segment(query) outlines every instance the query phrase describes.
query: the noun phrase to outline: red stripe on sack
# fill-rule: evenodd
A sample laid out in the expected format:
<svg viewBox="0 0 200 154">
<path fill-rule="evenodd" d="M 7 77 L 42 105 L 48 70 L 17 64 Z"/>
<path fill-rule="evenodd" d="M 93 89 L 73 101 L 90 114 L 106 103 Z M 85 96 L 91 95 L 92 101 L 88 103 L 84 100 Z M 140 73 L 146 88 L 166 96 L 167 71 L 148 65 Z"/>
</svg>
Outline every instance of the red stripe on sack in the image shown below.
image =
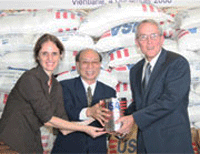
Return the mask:
<svg viewBox="0 0 200 154">
<path fill-rule="evenodd" d="M 109 152 L 112 153 L 110 154 L 117 153 L 117 151 L 115 150 L 113 150 Z"/>
<path fill-rule="evenodd" d="M 147 9 L 146 4 L 142 4 L 143 12 L 147 12 Z"/>
<path fill-rule="evenodd" d="M 178 35 L 178 39 L 179 39 L 184 36 L 190 33 L 188 32 L 190 31 L 186 31 Z"/>
<path fill-rule="evenodd" d="M 120 103 L 120 107 L 126 107 L 126 104 L 124 103 Z"/>
<path fill-rule="evenodd" d="M 67 19 L 68 17 L 68 16 L 67 12 L 64 12 L 63 14 L 63 18 Z"/>
<path fill-rule="evenodd" d="M 160 25 L 164 25 L 164 21 L 162 21 L 161 20 Z"/>
<path fill-rule="evenodd" d="M 158 12 L 162 12 L 163 11 L 159 8 L 158 7 Z"/>
<path fill-rule="evenodd" d="M 71 19 L 75 19 L 75 14 L 71 13 Z"/>
<path fill-rule="evenodd" d="M 128 86 L 127 83 L 124 83 L 123 86 L 123 90 L 126 91 L 128 90 Z"/>
<path fill-rule="evenodd" d="M 191 143 L 193 144 L 191 145 L 196 146 L 196 143 L 194 142 Z"/>
<path fill-rule="evenodd" d="M 72 70 L 76 70 L 76 66 L 72 66 L 71 68 Z"/>
<path fill-rule="evenodd" d="M 66 28 L 65 31 L 70 31 L 70 28 Z"/>
<path fill-rule="evenodd" d="M 174 17 L 175 17 L 175 14 L 172 14 L 169 16 Z"/>
<path fill-rule="evenodd" d="M 111 34 L 110 30 L 106 32 L 100 37 L 103 38 L 111 36 Z"/>
<path fill-rule="evenodd" d="M 122 58 L 121 51 L 119 50 L 116 51 L 117 55 L 117 58 Z"/>
<path fill-rule="evenodd" d="M 116 85 L 116 91 L 119 92 L 120 92 L 120 83 Z"/>
<path fill-rule="evenodd" d="M 110 61 L 113 61 L 114 59 L 114 54 L 112 52 L 110 55 Z"/>
<path fill-rule="evenodd" d="M 124 49 L 124 53 L 125 57 L 129 57 L 129 50 L 128 49 Z"/>
<path fill-rule="evenodd" d="M 121 66 L 123 67 L 118 67 L 114 69 L 117 71 L 126 71 L 127 69 L 127 67 L 125 66 Z"/>
<path fill-rule="evenodd" d="M 167 32 L 165 30 L 163 33 L 164 36 L 167 36 Z"/>
<path fill-rule="evenodd" d="M 117 145 L 109 145 L 109 148 L 113 149 L 117 147 Z"/>
<path fill-rule="evenodd" d="M 59 30 L 58 28 L 58 32 L 63 32 L 63 29 L 61 27 Z"/>
<path fill-rule="evenodd" d="M 64 71 L 66 72 L 62 72 L 58 74 L 58 76 L 63 75 L 69 73 L 69 71 Z"/>
<path fill-rule="evenodd" d="M 6 104 L 8 96 L 8 94 L 4 94 L 3 104 Z"/>
<path fill-rule="evenodd" d="M 78 53 L 78 51 L 73 51 L 73 56 L 75 57 Z"/>
<path fill-rule="evenodd" d="M 56 19 L 60 19 L 60 12 L 56 12 Z"/>
<path fill-rule="evenodd" d="M 116 140 L 112 139 L 111 139 L 110 138 L 109 143 L 117 143 L 117 140 L 115 139 Z"/>
<path fill-rule="evenodd" d="M 120 106 L 126 106 L 126 101 L 120 101 Z"/>
<path fill-rule="evenodd" d="M 150 4 L 149 6 L 150 8 L 150 12 L 154 12 L 154 6 Z"/>
<path fill-rule="evenodd" d="M 127 107 L 121 107 L 122 111 L 124 109 L 127 109 Z"/>
</svg>

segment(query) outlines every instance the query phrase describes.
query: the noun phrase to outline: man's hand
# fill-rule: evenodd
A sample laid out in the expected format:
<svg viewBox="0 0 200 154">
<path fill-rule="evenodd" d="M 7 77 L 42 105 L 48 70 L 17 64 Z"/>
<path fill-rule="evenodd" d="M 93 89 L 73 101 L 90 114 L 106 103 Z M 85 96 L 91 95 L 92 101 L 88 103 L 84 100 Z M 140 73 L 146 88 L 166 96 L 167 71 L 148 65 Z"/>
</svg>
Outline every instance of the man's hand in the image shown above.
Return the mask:
<svg viewBox="0 0 200 154">
<path fill-rule="evenodd" d="M 104 101 L 100 101 L 100 102 L 91 107 L 88 108 L 86 112 L 86 113 L 88 117 L 92 117 L 100 122 L 102 126 L 105 126 L 105 124 L 103 123 L 108 122 L 109 119 L 111 115 L 110 112 L 110 110 L 103 107 L 104 103 Z"/>
<path fill-rule="evenodd" d="M 116 121 L 116 123 L 120 123 L 121 122 L 122 123 L 122 127 L 118 130 L 116 131 L 117 133 L 125 135 L 130 133 L 135 123 L 134 119 L 132 115 L 127 115 L 129 116 L 124 116 L 120 118 Z"/>
</svg>

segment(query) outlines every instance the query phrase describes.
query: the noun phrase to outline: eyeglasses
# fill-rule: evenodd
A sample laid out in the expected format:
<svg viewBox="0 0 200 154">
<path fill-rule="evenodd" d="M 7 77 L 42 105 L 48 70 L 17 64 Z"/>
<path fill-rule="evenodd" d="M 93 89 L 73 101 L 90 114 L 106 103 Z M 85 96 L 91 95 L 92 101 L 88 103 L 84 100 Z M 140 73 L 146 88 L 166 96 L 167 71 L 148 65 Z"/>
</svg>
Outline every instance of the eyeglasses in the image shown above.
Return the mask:
<svg viewBox="0 0 200 154">
<path fill-rule="evenodd" d="M 158 33 L 153 33 L 149 35 L 143 34 L 138 36 L 138 40 L 141 41 L 146 41 L 148 38 L 149 36 L 151 40 L 155 40 L 158 39 L 159 35 Z"/>
</svg>

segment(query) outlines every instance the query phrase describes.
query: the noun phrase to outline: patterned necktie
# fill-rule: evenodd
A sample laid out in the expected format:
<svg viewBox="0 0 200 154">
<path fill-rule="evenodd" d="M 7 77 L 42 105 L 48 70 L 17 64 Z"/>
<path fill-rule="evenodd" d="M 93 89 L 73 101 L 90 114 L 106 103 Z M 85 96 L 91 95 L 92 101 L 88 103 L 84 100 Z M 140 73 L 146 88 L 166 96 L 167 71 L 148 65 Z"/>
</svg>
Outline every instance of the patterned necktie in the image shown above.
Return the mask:
<svg viewBox="0 0 200 154">
<path fill-rule="evenodd" d="M 148 84 L 149 79 L 151 74 L 151 66 L 149 62 L 146 67 L 143 81 L 142 85 L 144 90 L 145 90 Z"/>
<path fill-rule="evenodd" d="M 87 89 L 87 95 L 88 107 L 90 107 L 92 102 L 92 94 L 90 85 Z"/>
</svg>

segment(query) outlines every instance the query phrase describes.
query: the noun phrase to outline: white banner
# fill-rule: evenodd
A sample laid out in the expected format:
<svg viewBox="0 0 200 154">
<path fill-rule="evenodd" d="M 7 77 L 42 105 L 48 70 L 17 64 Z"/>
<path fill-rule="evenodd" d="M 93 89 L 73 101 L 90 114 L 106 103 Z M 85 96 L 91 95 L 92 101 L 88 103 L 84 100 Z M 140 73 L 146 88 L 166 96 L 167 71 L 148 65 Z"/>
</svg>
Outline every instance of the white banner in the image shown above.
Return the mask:
<svg viewBox="0 0 200 154">
<path fill-rule="evenodd" d="M 11 0 L 0 0 L 0 10 L 15 9 L 45 9 L 50 8 L 69 9 L 89 9 L 98 7 L 105 4 L 119 2 L 128 2 L 137 3 L 139 2 L 146 3 L 150 4 L 151 3 L 158 6 L 163 7 L 187 7 L 200 6 L 200 0 L 33 0 L 17 0 L 19 1 Z"/>
</svg>

